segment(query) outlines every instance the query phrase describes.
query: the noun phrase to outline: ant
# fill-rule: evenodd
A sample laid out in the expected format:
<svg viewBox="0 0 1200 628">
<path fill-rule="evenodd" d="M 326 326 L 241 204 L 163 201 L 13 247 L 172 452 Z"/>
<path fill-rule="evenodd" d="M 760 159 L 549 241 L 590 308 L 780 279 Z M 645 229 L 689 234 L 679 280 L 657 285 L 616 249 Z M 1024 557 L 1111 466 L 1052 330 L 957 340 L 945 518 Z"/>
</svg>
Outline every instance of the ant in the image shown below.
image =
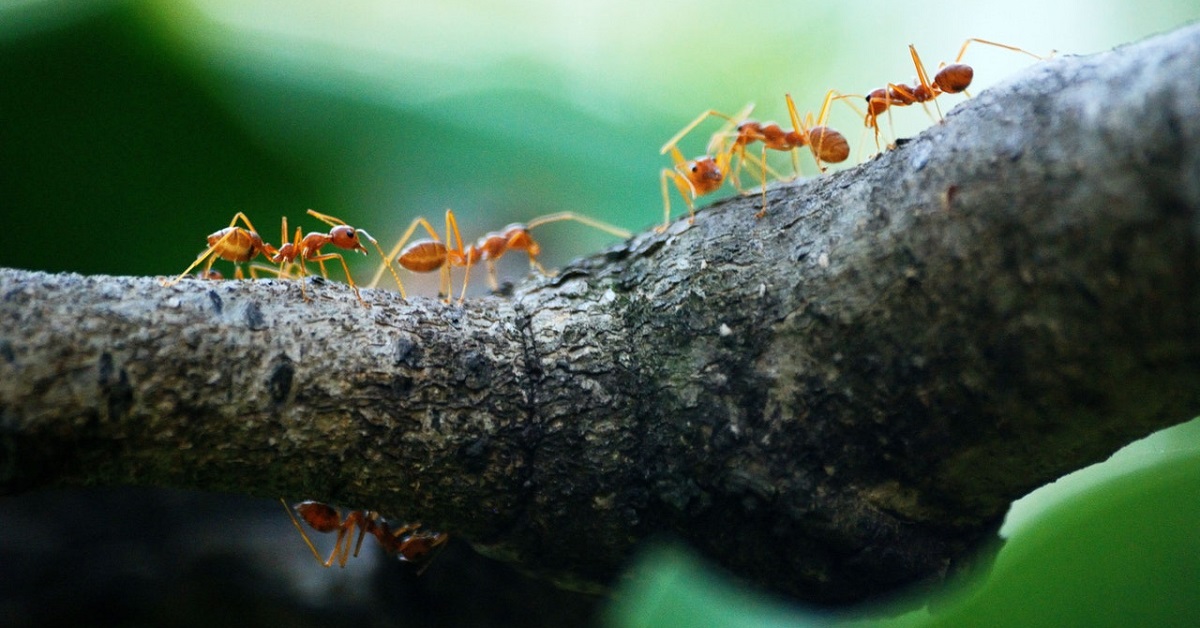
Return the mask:
<svg viewBox="0 0 1200 628">
<path fill-rule="evenodd" d="M 406 523 L 394 529 L 389 522 L 375 511 L 352 510 L 343 518 L 337 509 L 329 505 L 314 501 L 304 501 L 289 507 L 285 500 L 280 499 L 292 522 L 315 557 L 324 567 L 330 568 L 335 560 L 342 569 L 350 557 L 350 544 L 356 528 L 358 532 L 352 556 L 357 557 L 364 539 L 368 533 L 376 538 L 387 554 L 397 556 L 400 560 L 418 565 L 418 575 L 428 568 L 437 550 L 443 547 L 450 538 L 446 533 L 421 531 L 420 523 Z M 327 559 L 322 560 L 320 554 L 293 513 L 298 513 L 310 527 L 321 533 L 338 532 L 334 547 Z"/>
<path fill-rule="evenodd" d="M 676 144 L 687 134 L 711 115 L 717 115 L 715 111 L 706 111 L 684 127 L 661 147 L 660 154 L 671 153 L 673 168 L 665 168 L 660 171 L 660 179 L 664 208 L 664 222 L 656 231 L 665 231 L 670 222 L 670 203 L 668 181 L 672 181 L 688 206 L 690 223 L 694 223 L 694 202 L 696 198 L 719 190 L 730 170 L 730 163 L 737 146 L 735 141 L 725 148 L 723 138 L 729 135 L 728 127 L 747 117 L 754 107 L 753 103 L 747 105 L 735 116 L 719 115 L 729 121 L 727 127 L 714 135 L 705 154 L 691 160 L 686 160 Z"/>
<path fill-rule="evenodd" d="M 574 221 L 623 239 L 632 238 L 632 233 L 616 226 L 569 211 L 564 211 L 537 217 L 526 223 L 511 223 L 498 232 L 489 232 L 479 239 L 467 251 L 468 262 L 472 261 L 472 257 L 476 255 L 486 263 L 488 271 L 489 286 L 493 292 L 499 289 L 495 264 L 507 251 L 524 251 L 529 259 L 531 270 L 535 270 L 544 275 L 551 275 L 536 259 L 541 253 L 541 246 L 533 237 L 530 230 L 545 224 L 564 221 Z"/>
<path fill-rule="evenodd" d="M 847 159 L 850 152 L 849 143 L 842 133 L 826 125 L 830 106 L 836 94 L 835 90 L 828 90 L 818 116 L 814 117 L 811 111 L 801 118 L 791 94 L 784 95 L 792 127 L 791 131 L 785 131 L 775 123 L 760 124 L 747 121 L 738 126 L 739 137 L 737 141 L 745 143 L 756 141 L 763 141 L 761 163 L 766 164 L 766 150 L 790 151 L 792 157 L 793 171 L 797 177 L 799 173 L 797 149 L 808 146 L 820 173 L 826 172 L 825 163 L 839 163 Z M 767 212 L 766 187 L 766 170 L 762 168 L 762 207 L 755 217 L 762 218 Z"/>
<path fill-rule="evenodd" d="M 403 285 L 391 265 L 392 261 L 413 272 L 424 273 L 441 270 L 442 280 L 440 294 L 445 295 L 448 302 L 450 295 L 450 267 L 457 266 L 468 267 L 473 260 L 468 259 L 465 252 L 455 216 L 451 209 L 447 209 L 445 217 L 446 221 L 446 238 L 449 243 L 453 235 L 455 246 L 451 247 L 441 241 L 430 223 L 423 217 L 416 217 L 389 253 L 385 254 L 383 261 L 368 287 L 374 288 L 381 278 L 385 267 L 392 272 L 402 298 L 407 298 Z M 415 241 L 405 247 L 418 227 L 423 227 L 431 237 Z"/>
<path fill-rule="evenodd" d="M 203 270 L 198 273 L 203 278 L 220 277 L 220 273 L 211 269 L 217 258 L 235 263 L 235 278 L 240 279 L 245 278 L 240 265 L 252 260 L 260 254 L 269 258 L 278 252 L 273 246 L 263 241 L 252 224 L 244 213 L 238 211 L 227 227 L 207 236 L 208 247 L 197 258 L 193 263 L 178 276 L 171 280 L 162 280 L 162 286 L 168 286 L 176 284 L 201 263 L 207 261 Z M 255 268 L 251 266 L 251 276 L 256 278 Z M 244 224 L 245 228 L 236 225 L 240 222 Z"/>
<path fill-rule="evenodd" d="M 529 230 L 548 223 L 570 220 L 581 223 L 622 238 L 628 238 L 633 235 L 627 230 L 572 212 L 559 212 L 535 218 L 527 223 L 514 223 L 497 232 L 488 233 L 471 245 L 465 247 L 453 210 L 447 209 L 445 217 L 446 225 L 446 242 L 441 241 L 432 225 L 423 217 L 416 218 L 384 259 L 384 265 L 393 260 L 402 267 L 412 272 L 422 273 L 441 271 L 441 293 L 448 301 L 451 297 L 450 267 L 465 267 L 467 272 L 458 301 L 464 301 L 468 285 L 470 268 L 481 260 L 487 264 L 490 289 L 494 291 L 499 289 L 495 266 L 496 261 L 509 251 L 524 251 L 528 256 L 531 268 L 543 274 L 550 274 L 536 261 L 542 249 Z M 425 229 L 431 238 L 408 242 L 418 227 Z M 382 264 L 369 286 L 374 287 L 382 277 L 383 269 Z M 403 296 L 403 285 L 395 278 Z"/>
<path fill-rule="evenodd" d="M 302 236 L 302 230 L 297 226 L 293 240 L 287 241 L 288 222 L 284 216 L 281 227 L 283 244 L 270 257 L 272 262 L 279 264 L 278 275 L 282 277 L 291 274 L 285 270 L 289 266 L 296 268 L 301 279 L 308 274 L 304 262 L 317 262 L 323 276 L 328 277 L 324 262 L 328 260 L 337 259 L 341 264 L 348 282 L 359 302 L 366 306 L 370 307 L 362 298 L 358 288 L 354 281 L 344 258 L 340 253 L 320 253 L 323 246 L 330 245 L 344 250 L 361 252 L 365 255 L 367 250 L 360 240 L 365 239 L 373 244 L 382 256 L 383 252 L 374 238 L 364 230 L 351 227 L 339 219 L 308 209 L 308 214 L 331 226 L 329 233 L 312 232 Z M 308 299 L 302 282 L 301 287 L 304 298 Z"/>
<path fill-rule="evenodd" d="M 965 93 L 973 79 L 973 68 L 966 64 L 960 63 L 971 43 L 980 43 L 1025 54 L 1042 61 L 1043 57 L 1017 47 L 978 38 L 969 38 L 963 44 L 954 62 L 950 64 L 941 64 L 938 71 L 931 80 L 914 46 L 910 44 L 909 49 L 917 74 L 917 84 L 912 86 L 888 83 L 886 87 L 873 90 L 866 95 L 867 111 L 864 121 L 865 125 L 875 130 L 877 147 L 880 130 L 877 117 L 893 106 L 905 106 L 933 101 L 940 119 L 941 112 L 936 100 L 939 95 Z"/>
<path fill-rule="evenodd" d="M 730 152 L 738 155 L 738 162 L 730 177 L 739 191 L 744 193 L 738 175 L 746 159 L 746 147 L 756 142 L 762 142 L 761 155 L 757 158 L 760 174 L 762 197 L 761 209 L 755 216 L 762 219 L 768 208 L 766 198 L 766 178 L 770 169 L 767 165 L 766 154 L 767 149 L 791 153 L 794 177 L 800 173 L 797 149 L 807 146 L 811 151 L 819 171 L 823 173 L 826 169 L 824 163 L 839 163 L 849 157 L 849 144 L 842 134 L 826 125 L 830 105 L 836 93 L 831 89 L 826 95 L 822 108 L 816 117 L 810 112 L 802 119 L 790 94 L 784 94 L 793 129 L 787 131 L 776 122 L 761 122 L 744 118 L 749 113 L 750 105 L 734 117 L 709 109 L 684 128 L 671 142 L 676 141 L 709 116 L 720 117 L 735 125 L 735 132 L 730 134 L 733 140 Z M 721 133 L 717 133 L 710 144 L 710 149 L 718 144 Z"/>
</svg>

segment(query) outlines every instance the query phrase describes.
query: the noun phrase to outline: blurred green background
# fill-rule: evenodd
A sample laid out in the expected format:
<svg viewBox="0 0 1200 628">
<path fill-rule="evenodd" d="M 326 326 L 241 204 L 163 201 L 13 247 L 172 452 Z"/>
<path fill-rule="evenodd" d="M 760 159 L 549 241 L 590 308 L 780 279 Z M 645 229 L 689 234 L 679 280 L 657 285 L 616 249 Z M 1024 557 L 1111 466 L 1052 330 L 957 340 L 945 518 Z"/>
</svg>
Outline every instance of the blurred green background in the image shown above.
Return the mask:
<svg viewBox="0 0 1200 628">
<path fill-rule="evenodd" d="M 784 119 L 783 94 L 790 91 L 803 109 L 815 109 L 828 88 L 855 93 L 914 76 L 906 45 L 914 43 L 930 66 L 953 57 L 966 37 L 984 37 L 1040 53 L 1093 54 L 1200 18 L 1197 2 L 932 2 L 915 5 L 874 0 L 851 3 L 562 1 L 306 2 L 279 0 L 219 1 L 11 0 L 0 3 L 0 207 L 9 236 L 0 251 L 0 266 L 87 273 L 168 275 L 183 270 L 204 247 L 204 237 L 244 210 L 267 239 L 275 242 L 280 217 L 316 230 L 303 211 L 312 207 L 367 229 L 387 247 L 418 214 L 439 222 L 444 208 L 454 208 L 467 238 L 548 212 L 574 209 L 637 231 L 657 222 L 661 213 L 657 171 L 668 164 L 657 147 L 704 108 L 734 111 L 750 100 L 759 104 L 754 117 Z M 1018 625 L 1028 609 L 1111 608 L 1107 615 L 1032 618 L 1047 625 L 1164 625 L 1154 608 L 1170 608 L 1200 625 L 1200 519 L 1196 515 L 1197 423 L 1154 436 L 1131 451 L 1019 502 L 1005 530 L 1013 539 L 998 557 L 993 579 L 942 599 L 932 614 L 909 614 L 889 622 Z M 674 594 L 711 623 L 741 624 L 760 605 L 784 623 L 832 621 L 769 601 L 749 602 L 691 559 L 667 552 L 637 572 L 666 577 L 682 590 L 644 584 L 626 595 L 615 621 L 637 625 Z M 554 225 L 539 233 L 550 268 L 604 246 L 613 238 L 575 225 Z M 1028 57 L 979 46 L 966 59 L 976 68 L 976 92 L 1029 66 Z M 856 149 L 846 167 L 868 157 L 873 145 L 850 108 L 837 107 L 831 119 Z M 897 134 L 910 136 L 931 122 L 918 108 L 896 112 Z M 354 267 L 361 281 L 378 261 L 374 251 Z M 689 157 L 704 150 L 703 131 L 683 145 Z M 405 279 L 411 293 L 433 295 L 433 285 Z M 1049 595 L 1055 584 L 1079 581 L 1068 593 Z M 507 266 L 506 279 L 517 279 L 526 266 Z M 1039 585 L 1026 591 L 1004 581 Z"/>
<path fill-rule="evenodd" d="M 913 42 L 930 65 L 953 57 L 966 37 L 983 37 L 1039 52 L 1092 53 L 1179 25 L 1200 13 L 1195 3 L 923 3 L 920 9 L 880 0 L 844 4 L 773 1 L 737 5 L 709 0 L 656 2 L 452 1 L 429 3 L 365 0 L 331 3 L 271 0 L 222 1 L 12 0 L 0 3 L 0 201 L 11 236 L 0 251 L 0 265 L 43 270 L 117 274 L 167 274 L 180 271 L 204 248 L 204 238 L 244 210 L 268 241 L 276 241 L 281 216 L 312 230 L 322 226 L 303 216 L 308 207 L 341 217 L 390 245 L 416 215 L 437 218 L 453 207 L 467 238 L 545 213 L 570 208 L 640 231 L 661 215 L 657 171 L 668 164 L 657 147 L 704 108 L 735 111 L 749 100 L 758 103 L 756 118 L 784 119 L 783 93 L 792 92 L 802 109 L 817 109 L 827 89 L 855 93 L 915 75 L 905 46 Z M 574 225 L 553 225 L 542 231 L 547 264 L 554 267 L 612 241 L 611 237 Z M 981 46 L 969 52 L 980 89 L 1030 65 L 1028 57 Z M 874 147 L 849 107 L 835 107 L 831 121 L 857 148 L 850 166 Z M 898 134 L 913 134 L 931 122 L 918 108 L 894 116 Z M 688 156 L 702 153 L 707 127 L 683 145 Z M 378 261 L 357 259 L 359 276 Z M 514 280 L 526 269 L 518 263 L 505 274 Z M 685 208 L 675 197 L 675 216 Z"/>
</svg>

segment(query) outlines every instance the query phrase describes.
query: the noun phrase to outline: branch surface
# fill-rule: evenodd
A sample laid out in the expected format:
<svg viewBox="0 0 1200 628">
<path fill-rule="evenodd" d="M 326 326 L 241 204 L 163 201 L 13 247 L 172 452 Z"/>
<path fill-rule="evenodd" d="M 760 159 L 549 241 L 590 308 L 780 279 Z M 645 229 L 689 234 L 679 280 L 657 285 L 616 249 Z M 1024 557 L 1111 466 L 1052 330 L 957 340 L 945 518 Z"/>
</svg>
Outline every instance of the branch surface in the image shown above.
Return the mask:
<svg viewBox="0 0 1200 628">
<path fill-rule="evenodd" d="M 459 306 L 367 289 L 363 309 L 344 285 L 315 282 L 304 304 L 298 283 L 273 281 L 185 282 L 163 289 L 154 278 L 77 276 L 0 269 L 0 492 L 67 484 L 152 484 L 326 501 L 421 521 L 469 539 L 478 549 L 579 589 L 609 584 L 638 542 L 664 533 L 683 538 L 737 574 L 807 600 L 844 603 L 938 577 L 992 536 L 1010 502 L 1045 482 L 1102 459 L 1132 440 L 1200 413 L 1200 82 L 1186 80 L 1200 65 L 1200 28 L 1191 27 L 1106 54 L 1048 59 L 953 109 L 942 124 L 854 169 L 769 190 L 769 214 L 757 221 L 758 195 L 718 203 L 661 234 L 648 233 L 571 266 L 553 278 L 529 278 L 508 298 L 481 298 Z"/>
</svg>

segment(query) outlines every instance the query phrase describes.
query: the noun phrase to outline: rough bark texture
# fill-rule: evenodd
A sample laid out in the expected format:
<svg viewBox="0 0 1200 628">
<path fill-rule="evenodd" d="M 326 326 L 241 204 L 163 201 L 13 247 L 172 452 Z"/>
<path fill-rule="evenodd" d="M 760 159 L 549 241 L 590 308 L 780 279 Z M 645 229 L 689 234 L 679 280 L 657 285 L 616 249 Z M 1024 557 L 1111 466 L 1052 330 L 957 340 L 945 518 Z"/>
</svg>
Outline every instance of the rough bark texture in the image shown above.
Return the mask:
<svg viewBox="0 0 1200 628">
<path fill-rule="evenodd" d="M 310 285 L 306 304 L 296 282 L 185 282 L 163 289 L 154 278 L 93 277 L 0 270 L 0 491 L 64 484 L 154 484 L 316 499 L 422 521 L 468 539 L 479 549 L 578 588 L 609 584 L 638 541 L 663 533 L 678 535 L 739 575 L 808 600 L 841 603 L 883 593 L 915 580 L 936 578 L 992 534 L 1012 500 L 1149 432 L 1190 418 L 1200 411 L 1200 82 L 1200 29 L 1193 27 L 1109 53 L 1044 61 L 949 112 L 944 123 L 857 168 L 770 190 L 768 217 L 756 221 L 757 195 L 718 204 L 660 234 L 646 233 L 547 279 L 528 279 L 510 296 L 450 305 L 380 290 L 363 292 L 372 307 L 363 309 L 341 284 Z"/>
</svg>

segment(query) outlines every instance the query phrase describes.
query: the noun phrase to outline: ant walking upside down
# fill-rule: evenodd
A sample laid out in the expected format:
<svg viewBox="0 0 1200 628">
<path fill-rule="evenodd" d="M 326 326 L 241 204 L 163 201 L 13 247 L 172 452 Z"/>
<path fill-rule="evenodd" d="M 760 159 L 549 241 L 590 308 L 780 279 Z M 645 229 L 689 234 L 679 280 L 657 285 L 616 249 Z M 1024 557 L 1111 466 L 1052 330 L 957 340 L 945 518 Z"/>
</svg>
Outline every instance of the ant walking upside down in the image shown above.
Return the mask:
<svg viewBox="0 0 1200 628">
<path fill-rule="evenodd" d="M 281 497 L 281 502 L 287 511 L 291 520 L 315 558 L 326 568 L 331 567 L 335 561 L 344 568 L 350 556 L 358 557 L 365 536 L 369 534 L 375 538 L 387 554 L 397 556 L 400 560 L 416 564 L 419 575 L 427 568 L 438 550 L 450 539 L 445 533 L 421 531 L 421 523 L 406 523 L 395 528 L 376 511 L 352 510 L 343 518 L 337 509 L 329 505 L 314 501 L 303 501 L 290 507 Z M 324 533 L 337 531 L 337 538 L 329 557 L 323 560 L 297 518 L 296 514 L 315 530 Z M 358 533 L 352 555 L 350 545 L 356 529 Z"/>
</svg>

